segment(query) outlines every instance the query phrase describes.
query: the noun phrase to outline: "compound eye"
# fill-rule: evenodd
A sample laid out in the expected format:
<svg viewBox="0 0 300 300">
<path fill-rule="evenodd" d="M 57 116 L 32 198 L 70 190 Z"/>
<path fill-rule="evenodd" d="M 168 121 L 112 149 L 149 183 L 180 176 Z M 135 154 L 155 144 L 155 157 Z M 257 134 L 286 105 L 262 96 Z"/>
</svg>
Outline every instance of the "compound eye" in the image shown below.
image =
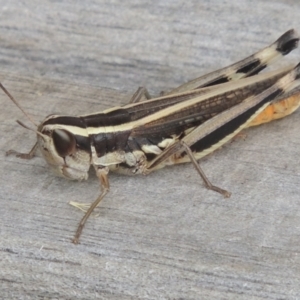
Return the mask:
<svg viewBox="0 0 300 300">
<path fill-rule="evenodd" d="M 57 152 L 61 157 L 65 157 L 76 152 L 76 140 L 73 134 L 63 129 L 54 129 L 52 135 L 53 141 Z"/>
</svg>

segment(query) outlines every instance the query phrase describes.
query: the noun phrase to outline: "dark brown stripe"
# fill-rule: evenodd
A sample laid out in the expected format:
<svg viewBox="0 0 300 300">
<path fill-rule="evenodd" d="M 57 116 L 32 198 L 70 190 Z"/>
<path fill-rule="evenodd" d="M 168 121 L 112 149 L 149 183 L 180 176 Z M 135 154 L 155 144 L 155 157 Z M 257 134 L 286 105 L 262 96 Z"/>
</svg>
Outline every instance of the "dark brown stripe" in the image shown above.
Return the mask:
<svg viewBox="0 0 300 300">
<path fill-rule="evenodd" d="M 221 127 L 217 129 L 200 140 L 191 147 L 192 151 L 200 152 L 211 147 L 216 144 L 244 124 L 257 110 L 265 104 L 271 101 L 283 92 L 283 90 L 279 89 L 267 97 L 257 105 L 240 115 L 230 121 Z"/>
<path fill-rule="evenodd" d="M 85 124 L 79 117 L 65 116 L 57 116 L 59 117 L 52 118 L 44 122 L 43 125 L 56 125 L 54 124 L 63 125 L 67 125 L 74 126 L 82 128 L 86 128 Z"/>
<path fill-rule="evenodd" d="M 246 74 L 250 72 L 260 66 L 261 63 L 259 59 L 257 59 L 253 61 L 249 63 L 248 63 L 242 67 L 237 70 L 236 73 L 244 73 Z"/>
<path fill-rule="evenodd" d="M 219 84 L 225 83 L 231 81 L 226 77 L 220 77 L 222 78 L 218 78 L 211 81 L 207 83 L 196 88 L 196 89 L 200 88 L 207 87 Z"/>
<path fill-rule="evenodd" d="M 280 52 L 282 55 L 286 55 L 289 53 L 298 46 L 299 38 L 296 33 L 293 29 L 291 29 L 278 38 L 277 42 L 277 46 L 276 50 Z"/>
<path fill-rule="evenodd" d="M 249 77 L 255 75 L 256 75 L 266 68 L 268 66 L 266 65 L 260 65 L 260 66 L 255 69 L 254 69 L 246 75 Z"/>
<path fill-rule="evenodd" d="M 257 74 L 267 67 L 261 63 L 259 59 L 254 60 L 256 61 L 251 61 L 251 62 L 243 66 L 237 70 L 236 69 L 236 73 L 244 73 L 245 75 L 244 77 L 252 76 Z M 231 79 L 225 76 L 211 81 L 202 86 L 197 87 L 197 89 L 199 88 L 213 86 L 219 84 L 225 83 L 230 81 Z"/>
<path fill-rule="evenodd" d="M 180 95 L 175 95 L 167 96 L 157 101 L 143 102 L 131 107 L 126 108 L 126 109 L 130 115 L 131 122 L 132 121 L 134 121 L 144 117 L 152 114 L 156 112 L 181 102 L 188 100 L 202 94 L 202 92 L 196 90 L 188 94 Z"/>
<path fill-rule="evenodd" d="M 95 127 L 95 128 L 99 127 L 110 126 L 121 125 L 131 121 L 130 115 L 126 109 L 118 109 L 107 113 L 101 113 L 93 115 L 88 116 L 80 117 L 85 123 L 87 127 Z"/>
</svg>

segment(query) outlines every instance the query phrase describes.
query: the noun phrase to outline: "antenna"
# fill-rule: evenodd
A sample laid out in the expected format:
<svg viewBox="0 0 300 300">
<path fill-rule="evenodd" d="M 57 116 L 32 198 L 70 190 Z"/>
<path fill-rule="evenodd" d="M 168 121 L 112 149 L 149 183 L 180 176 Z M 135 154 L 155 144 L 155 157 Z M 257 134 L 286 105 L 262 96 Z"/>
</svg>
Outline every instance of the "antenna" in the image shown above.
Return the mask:
<svg viewBox="0 0 300 300">
<path fill-rule="evenodd" d="M 25 112 L 25 111 L 14 98 L 7 90 L 2 84 L 0 81 L 0 87 L 5 93 L 14 103 L 23 113 L 28 119 L 31 123 L 37 127 L 39 126 L 35 123 L 35 122 L 31 117 L 30 115 Z M 18 121 L 17 121 L 20 125 L 28 129 L 29 129 L 28 127 L 24 126 L 25 125 Z"/>
<path fill-rule="evenodd" d="M 24 127 L 24 128 L 32 131 L 39 135 L 40 135 L 43 139 L 45 135 L 38 131 L 36 131 L 36 130 L 29 127 L 20 121 L 18 120 L 16 121 L 20 126 Z M 1 82 L 0 84 L 1 86 Z"/>
</svg>

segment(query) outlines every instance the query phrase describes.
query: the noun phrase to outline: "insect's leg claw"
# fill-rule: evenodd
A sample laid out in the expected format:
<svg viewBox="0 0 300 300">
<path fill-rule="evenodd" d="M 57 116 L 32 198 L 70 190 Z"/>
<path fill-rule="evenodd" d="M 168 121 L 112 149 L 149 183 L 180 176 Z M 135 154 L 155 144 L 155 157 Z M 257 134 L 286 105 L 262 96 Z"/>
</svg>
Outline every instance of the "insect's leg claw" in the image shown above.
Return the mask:
<svg viewBox="0 0 300 300">
<path fill-rule="evenodd" d="M 71 201 L 69 203 L 70 205 L 75 207 L 86 213 L 89 208 L 92 205 L 89 203 L 82 203 Z"/>
<path fill-rule="evenodd" d="M 211 184 L 206 185 L 207 188 L 214 191 L 219 193 L 223 195 L 225 199 L 226 198 L 229 198 L 231 195 L 231 193 L 226 190 L 220 188 Z"/>
<path fill-rule="evenodd" d="M 18 152 L 14 150 L 9 150 L 7 151 L 6 152 L 6 156 L 13 155 L 14 155 L 19 158 L 24 159 L 30 159 L 34 157 L 32 156 L 35 156 L 30 153 L 24 153 Z"/>
<path fill-rule="evenodd" d="M 76 237 L 72 239 L 72 243 L 77 245 L 78 243 L 79 245 L 79 238 Z"/>
<path fill-rule="evenodd" d="M 24 159 L 28 159 L 28 160 L 33 158 L 35 156 L 37 148 L 38 148 L 38 142 L 36 142 L 32 148 L 29 153 L 24 153 L 18 152 L 14 150 L 9 150 L 6 152 L 6 156 L 10 155 L 14 155 L 19 158 Z"/>
<path fill-rule="evenodd" d="M 231 192 L 227 191 L 228 190 L 224 190 L 220 189 L 223 191 L 221 192 L 225 199 L 226 198 L 230 198 L 231 196 Z"/>
</svg>

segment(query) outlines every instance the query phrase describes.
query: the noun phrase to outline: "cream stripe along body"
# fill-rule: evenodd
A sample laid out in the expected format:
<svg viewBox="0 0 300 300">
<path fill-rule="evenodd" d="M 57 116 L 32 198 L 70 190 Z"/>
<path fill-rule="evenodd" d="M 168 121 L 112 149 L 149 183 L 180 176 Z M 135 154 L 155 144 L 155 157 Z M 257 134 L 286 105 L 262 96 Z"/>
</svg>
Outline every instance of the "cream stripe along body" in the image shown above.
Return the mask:
<svg viewBox="0 0 300 300">
<path fill-rule="evenodd" d="M 88 178 L 88 170 L 92 164 L 101 183 L 102 193 L 91 206 L 80 223 L 73 242 L 77 244 L 83 227 L 90 214 L 108 192 L 109 186 L 107 175 L 110 170 L 127 174 L 146 174 L 166 165 L 192 161 L 195 167 L 204 180 L 207 187 L 221 193 L 225 196 L 229 196 L 228 192 L 212 185 L 205 176 L 196 161 L 220 147 L 244 128 L 250 125 L 256 117 L 270 105 L 298 93 L 300 67 L 287 68 L 261 75 L 256 75 L 268 65 L 277 59 L 287 54 L 297 47 L 299 38 L 293 29 L 284 34 L 270 46 L 235 64 L 191 81 L 161 97 L 110 109 L 100 113 L 76 117 L 52 115 L 46 118 L 38 128 L 37 136 L 39 148 L 48 163 L 57 174 L 69 179 L 82 180 Z M 299 107 L 300 100 L 294 105 Z"/>
</svg>

